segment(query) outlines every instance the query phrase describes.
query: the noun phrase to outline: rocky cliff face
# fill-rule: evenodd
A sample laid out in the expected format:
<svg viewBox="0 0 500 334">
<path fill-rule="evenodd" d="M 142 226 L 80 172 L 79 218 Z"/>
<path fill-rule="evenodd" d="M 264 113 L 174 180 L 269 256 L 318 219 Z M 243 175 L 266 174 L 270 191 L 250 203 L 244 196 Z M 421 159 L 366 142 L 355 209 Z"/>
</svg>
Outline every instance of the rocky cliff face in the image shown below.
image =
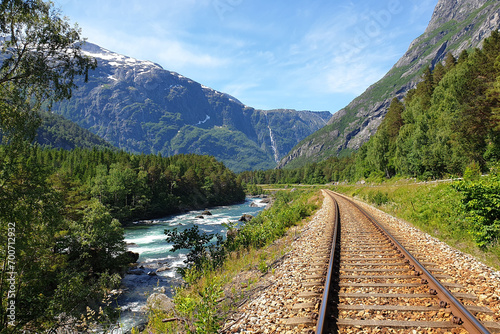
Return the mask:
<svg viewBox="0 0 500 334">
<path fill-rule="evenodd" d="M 318 112 L 287 110 L 262 111 L 246 106 L 233 97 L 204 86 L 179 74 L 163 69 L 160 65 L 117 54 L 93 44 L 87 43 L 83 48 L 86 54 L 98 60 L 98 68 L 89 75 L 89 82 L 74 92 L 73 97 L 54 106 L 53 111 L 89 130 L 116 146 L 129 152 L 161 154 L 165 156 L 184 153 L 206 154 L 214 156 L 236 171 L 251 169 L 265 169 L 274 168 L 279 160 L 301 140 L 325 125 L 331 116 L 330 112 Z"/>
<path fill-rule="evenodd" d="M 500 29 L 500 2 L 496 0 L 439 0 L 428 27 L 422 36 L 412 42 L 407 52 L 395 65 L 384 78 L 370 87 L 360 96 L 354 100 L 345 108 L 333 115 L 327 126 L 303 140 L 285 157 L 281 161 L 278 168 L 290 168 L 300 166 L 312 161 L 320 161 L 335 155 L 342 156 L 356 150 L 374 134 L 386 114 L 391 101 L 394 97 L 403 98 L 407 92 L 417 84 L 425 68 L 435 66 L 438 62 L 442 61 L 448 52 L 452 52 L 456 57 L 465 49 L 480 47 L 481 43 L 492 31 Z"/>
</svg>

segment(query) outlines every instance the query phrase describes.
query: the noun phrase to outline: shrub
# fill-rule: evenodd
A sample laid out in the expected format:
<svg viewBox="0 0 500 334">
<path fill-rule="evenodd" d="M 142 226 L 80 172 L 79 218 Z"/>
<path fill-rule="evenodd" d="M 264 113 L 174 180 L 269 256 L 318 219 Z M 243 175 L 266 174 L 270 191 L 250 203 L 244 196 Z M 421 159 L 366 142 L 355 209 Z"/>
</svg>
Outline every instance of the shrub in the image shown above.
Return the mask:
<svg viewBox="0 0 500 334">
<path fill-rule="evenodd" d="M 376 204 L 378 206 L 385 204 L 389 202 L 389 198 L 387 193 L 385 193 L 378 191 L 370 191 L 368 195 L 368 200 L 372 203 Z"/>
<path fill-rule="evenodd" d="M 498 240 L 500 236 L 500 175 L 498 171 L 493 171 L 490 175 L 475 179 L 465 179 L 454 184 L 454 188 L 463 194 L 462 201 L 461 210 L 465 213 L 469 232 L 472 234 L 475 241 L 478 246 L 484 248 Z"/>
</svg>

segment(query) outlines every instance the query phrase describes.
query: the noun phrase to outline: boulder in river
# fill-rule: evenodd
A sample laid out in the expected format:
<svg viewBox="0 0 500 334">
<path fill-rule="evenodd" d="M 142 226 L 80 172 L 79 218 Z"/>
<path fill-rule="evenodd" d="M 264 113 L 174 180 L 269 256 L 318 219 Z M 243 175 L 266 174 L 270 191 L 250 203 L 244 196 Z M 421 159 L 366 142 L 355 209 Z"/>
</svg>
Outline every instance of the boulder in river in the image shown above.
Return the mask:
<svg viewBox="0 0 500 334">
<path fill-rule="evenodd" d="M 156 270 L 157 273 L 170 270 L 171 268 L 168 266 L 164 266 Z"/>
<path fill-rule="evenodd" d="M 242 222 L 247 222 L 251 221 L 254 217 L 253 216 L 248 214 L 243 214 L 245 215 L 242 215 L 240 219 L 238 220 Z"/>
<path fill-rule="evenodd" d="M 203 215 L 199 215 L 199 216 L 194 217 L 197 219 L 204 219 L 204 216 Z"/>
<path fill-rule="evenodd" d="M 207 216 L 212 216 L 212 213 L 210 211 L 206 210 L 202 212 L 202 215 Z"/>
<path fill-rule="evenodd" d="M 149 296 L 147 300 L 146 306 L 148 309 L 161 310 L 159 311 L 169 312 L 173 311 L 173 310 L 175 306 L 173 300 L 164 294 L 158 293 L 154 293 Z"/>
</svg>

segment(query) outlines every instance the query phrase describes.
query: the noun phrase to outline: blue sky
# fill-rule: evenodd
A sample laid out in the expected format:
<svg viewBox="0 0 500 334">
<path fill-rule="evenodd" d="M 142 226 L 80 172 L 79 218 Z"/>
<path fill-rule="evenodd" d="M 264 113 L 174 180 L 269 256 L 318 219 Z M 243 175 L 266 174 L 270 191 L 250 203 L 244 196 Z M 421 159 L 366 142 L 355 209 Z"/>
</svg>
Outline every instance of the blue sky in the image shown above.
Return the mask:
<svg viewBox="0 0 500 334">
<path fill-rule="evenodd" d="M 354 0 L 350 1 L 320 0 L 73 0 L 54 0 L 55 4 L 71 22 L 77 23 L 88 40 L 112 51 L 136 58 L 156 62 L 166 69 L 177 72 L 207 86 L 232 95 L 248 106 L 264 109 L 287 108 L 306 110 L 327 110 L 333 113 L 341 109 L 384 75 L 406 51 L 413 40 L 424 32 L 438 0 Z"/>
</svg>

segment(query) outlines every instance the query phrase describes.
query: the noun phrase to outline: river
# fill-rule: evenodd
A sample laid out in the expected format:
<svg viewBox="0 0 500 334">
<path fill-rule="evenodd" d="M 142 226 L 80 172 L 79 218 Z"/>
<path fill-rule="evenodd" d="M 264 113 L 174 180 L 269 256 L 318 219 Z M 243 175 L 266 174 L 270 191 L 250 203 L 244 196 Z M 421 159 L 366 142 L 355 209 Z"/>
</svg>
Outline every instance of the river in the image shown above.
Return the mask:
<svg viewBox="0 0 500 334">
<path fill-rule="evenodd" d="M 140 254 L 137 269 L 133 270 L 134 274 L 126 274 L 122 281 L 122 288 L 124 292 L 118 299 L 118 304 L 121 308 L 120 317 L 120 330 L 116 330 L 111 333 L 126 333 L 133 327 L 144 323 L 147 319 L 143 312 L 148 296 L 155 292 L 165 293 L 169 297 L 173 297 L 174 288 L 182 283 L 180 275 L 176 272 L 176 268 L 183 266 L 187 251 L 181 250 L 174 253 L 169 251 L 174 247 L 166 241 L 165 229 L 177 228 L 180 232 L 198 224 L 200 230 L 210 234 L 217 233 L 226 233 L 223 224 L 229 221 L 236 222 L 244 214 L 249 214 L 255 216 L 266 206 L 260 199 L 247 199 L 244 203 L 236 205 L 219 207 L 210 209 L 211 215 L 207 215 L 202 219 L 196 217 L 201 215 L 204 210 L 191 212 L 155 220 L 152 224 L 129 227 L 125 231 L 125 239 L 129 250 Z M 251 207 L 251 203 L 256 204 Z M 168 270 L 160 271 L 167 268 Z"/>
</svg>

